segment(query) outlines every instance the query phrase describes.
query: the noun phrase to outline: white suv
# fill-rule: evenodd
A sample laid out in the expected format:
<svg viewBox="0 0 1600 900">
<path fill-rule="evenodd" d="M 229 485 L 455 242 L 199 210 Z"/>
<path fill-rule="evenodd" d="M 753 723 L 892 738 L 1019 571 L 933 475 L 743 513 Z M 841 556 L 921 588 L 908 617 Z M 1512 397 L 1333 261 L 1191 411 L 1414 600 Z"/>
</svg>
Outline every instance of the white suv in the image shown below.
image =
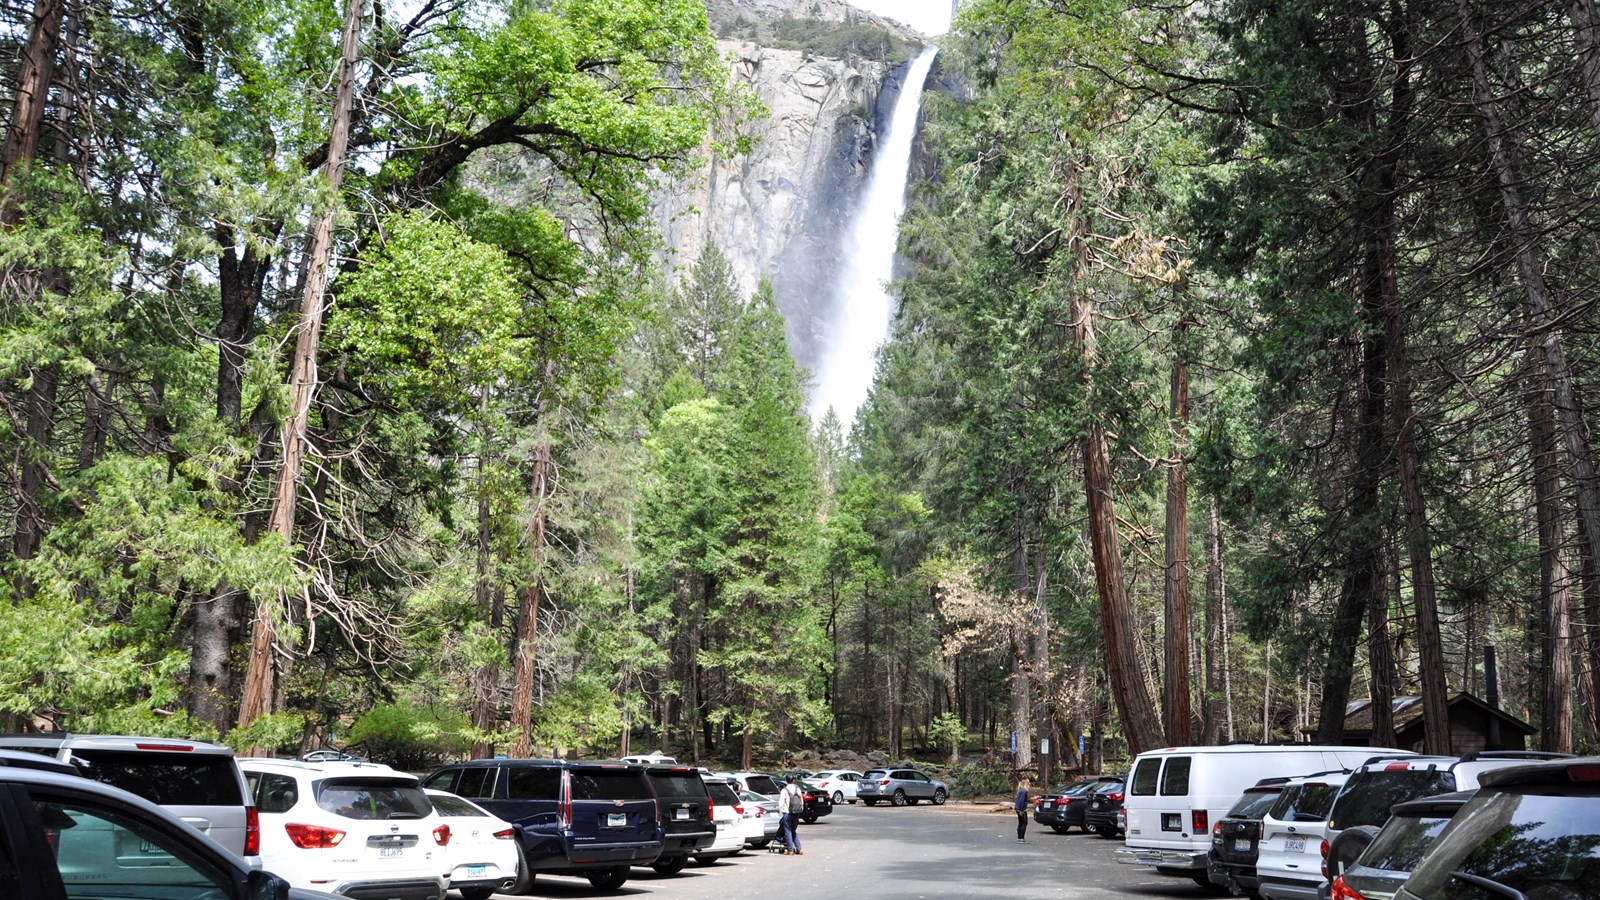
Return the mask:
<svg viewBox="0 0 1600 900">
<path fill-rule="evenodd" d="M 452 829 L 434 809 L 416 777 L 377 764 L 345 761 L 318 763 L 247 757 L 238 761 L 254 796 L 261 823 L 261 851 L 263 867 L 287 879 L 293 886 L 352 896 L 380 896 L 397 900 L 443 900 L 452 866 L 446 852 Z"/>
<path fill-rule="evenodd" d="M 1328 816 L 1338 792 L 1350 776 L 1350 772 L 1341 770 L 1292 779 L 1283 786 L 1269 811 L 1263 816 L 1256 868 L 1259 894 L 1269 900 L 1315 900 L 1325 876 L 1324 866 L 1328 847 Z"/>
</svg>

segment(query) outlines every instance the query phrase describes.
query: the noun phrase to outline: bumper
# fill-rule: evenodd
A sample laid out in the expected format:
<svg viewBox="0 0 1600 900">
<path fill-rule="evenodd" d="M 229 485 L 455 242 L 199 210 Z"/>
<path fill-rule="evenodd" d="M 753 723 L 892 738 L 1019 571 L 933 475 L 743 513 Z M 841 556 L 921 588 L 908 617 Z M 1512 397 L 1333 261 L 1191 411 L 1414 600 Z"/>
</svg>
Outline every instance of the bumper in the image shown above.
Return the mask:
<svg viewBox="0 0 1600 900">
<path fill-rule="evenodd" d="M 546 837 L 536 847 L 525 845 L 529 872 L 554 872 L 580 870 L 623 865 L 647 865 L 657 860 L 662 854 L 662 841 L 658 840 L 625 843 L 576 845 L 563 852 L 560 843 Z M 534 837 L 525 833 L 526 837 Z"/>
<path fill-rule="evenodd" d="M 1256 892 L 1258 885 L 1258 879 L 1253 865 L 1219 863 L 1213 860 L 1208 863 L 1208 877 L 1212 883 L 1229 890 L 1236 895 Z"/>
<path fill-rule="evenodd" d="M 1183 870 L 1185 874 L 1192 873 L 1198 874 L 1206 872 L 1207 862 L 1207 852 L 1171 849 L 1128 847 L 1114 851 L 1113 856 L 1118 863 L 1132 865 L 1154 866 L 1162 869 Z"/>
<path fill-rule="evenodd" d="M 445 896 L 445 883 L 443 878 L 414 878 L 394 881 L 352 881 L 330 886 L 330 892 L 356 900 L 442 900 Z"/>
<path fill-rule="evenodd" d="M 1261 895 L 1269 900 L 1317 900 L 1321 882 L 1298 881 L 1259 876 L 1258 890 Z"/>
<path fill-rule="evenodd" d="M 713 829 L 700 832 L 669 833 L 663 837 L 661 856 L 690 855 L 696 850 L 708 847 L 715 841 L 716 833 Z"/>
</svg>

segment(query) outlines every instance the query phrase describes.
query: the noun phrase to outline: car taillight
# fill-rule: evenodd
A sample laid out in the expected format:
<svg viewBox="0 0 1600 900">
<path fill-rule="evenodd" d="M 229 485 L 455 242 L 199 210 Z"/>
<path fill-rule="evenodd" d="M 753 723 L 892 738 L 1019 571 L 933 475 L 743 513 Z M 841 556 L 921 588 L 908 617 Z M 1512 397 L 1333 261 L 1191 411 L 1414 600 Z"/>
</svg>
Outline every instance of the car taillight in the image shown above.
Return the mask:
<svg viewBox="0 0 1600 900">
<path fill-rule="evenodd" d="M 1343 881 L 1342 876 L 1334 878 L 1331 884 L 1331 900 L 1367 900 L 1360 893 Z"/>
<path fill-rule="evenodd" d="M 732 807 L 736 814 L 742 817 L 744 814 L 744 809 L 742 804 L 736 804 Z"/>
<path fill-rule="evenodd" d="M 1385 771 L 1407 771 L 1409 768 L 1409 764 L 1402 762 L 1395 763 L 1391 763 L 1385 766 Z"/>
<path fill-rule="evenodd" d="M 807 802 L 815 802 L 817 798 L 815 794 L 811 793 L 804 793 L 803 796 L 803 800 Z"/>
<path fill-rule="evenodd" d="M 448 824 L 442 824 L 434 828 L 432 832 L 434 839 L 439 846 L 447 846 L 451 837 L 451 830 Z"/>
<path fill-rule="evenodd" d="M 1113 802 L 1122 802 L 1124 798 L 1124 794 L 1120 792 L 1107 795 L 1107 798 Z"/>
<path fill-rule="evenodd" d="M 193 752 L 193 746 L 154 743 L 136 743 L 136 748 L 140 750 L 160 752 Z"/>
<path fill-rule="evenodd" d="M 1600 782 L 1600 765 L 1589 764 L 1587 765 L 1576 765 L 1567 767 L 1567 774 L 1570 781 L 1577 783 L 1585 783 Z"/>
<path fill-rule="evenodd" d="M 1221 835 L 1222 824 L 1220 821 L 1212 827 L 1212 833 L 1215 835 Z"/>
<path fill-rule="evenodd" d="M 567 773 L 563 772 L 560 799 L 558 806 L 558 818 L 557 825 L 560 830 L 570 829 L 572 821 L 572 806 L 570 788 L 570 784 L 567 778 Z"/>
<path fill-rule="evenodd" d="M 497 839 L 508 840 L 514 839 L 516 833 L 514 828 L 509 828 L 494 832 L 492 836 Z"/>
<path fill-rule="evenodd" d="M 715 817 L 714 812 L 714 799 L 708 796 L 707 803 L 707 819 L 710 821 L 714 821 Z"/>
<path fill-rule="evenodd" d="M 284 826 L 288 836 L 295 846 L 302 849 L 328 849 L 336 846 L 345 838 L 345 831 L 310 824 L 290 823 Z"/>
<path fill-rule="evenodd" d="M 1324 838 L 1321 842 L 1320 852 L 1321 856 L 1321 870 L 1323 878 L 1328 878 L 1328 859 L 1330 844 L 1328 840 Z"/>
<path fill-rule="evenodd" d="M 887 786 L 890 784 L 890 780 L 886 779 L 882 779 L 877 783 L 881 786 Z"/>
<path fill-rule="evenodd" d="M 1258 819 L 1255 824 L 1256 835 L 1255 836 L 1258 842 L 1264 839 L 1264 822 Z"/>
<path fill-rule="evenodd" d="M 1207 810 L 1194 810 L 1192 813 L 1192 833 L 1196 835 L 1203 834 L 1209 831 L 1209 815 Z"/>
<path fill-rule="evenodd" d="M 244 856 L 255 856 L 260 854 L 260 823 L 258 810 L 254 807 L 246 807 L 246 818 Z"/>
</svg>

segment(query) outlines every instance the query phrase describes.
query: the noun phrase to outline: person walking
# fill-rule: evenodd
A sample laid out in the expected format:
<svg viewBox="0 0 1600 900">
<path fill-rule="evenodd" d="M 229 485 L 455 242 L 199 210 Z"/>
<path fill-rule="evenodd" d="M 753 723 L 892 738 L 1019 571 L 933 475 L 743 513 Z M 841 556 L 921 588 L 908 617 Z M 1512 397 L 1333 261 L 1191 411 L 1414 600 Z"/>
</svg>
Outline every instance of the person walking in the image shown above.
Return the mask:
<svg viewBox="0 0 1600 900">
<path fill-rule="evenodd" d="M 1017 839 L 1019 843 L 1025 842 L 1025 834 L 1028 821 L 1029 795 L 1030 779 L 1026 776 L 1021 776 L 1018 782 L 1018 788 L 1014 800 L 1014 807 L 1017 818 Z"/>
<path fill-rule="evenodd" d="M 802 789 L 796 783 L 793 774 L 786 777 L 786 784 L 779 794 L 780 826 L 780 842 L 783 846 L 782 854 L 803 855 L 797 832 L 798 821 L 804 810 L 804 795 Z"/>
</svg>

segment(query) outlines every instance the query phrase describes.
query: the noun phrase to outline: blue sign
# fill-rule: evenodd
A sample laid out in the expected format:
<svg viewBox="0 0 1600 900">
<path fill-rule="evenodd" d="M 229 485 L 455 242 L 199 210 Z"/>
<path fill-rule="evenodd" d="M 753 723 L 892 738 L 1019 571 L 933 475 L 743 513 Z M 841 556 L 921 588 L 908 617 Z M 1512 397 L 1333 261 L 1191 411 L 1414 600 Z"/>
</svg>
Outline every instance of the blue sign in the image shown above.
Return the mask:
<svg viewBox="0 0 1600 900">
<path fill-rule="evenodd" d="M 1017 733 L 1013 730 L 1010 734 L 1010 751 L 1014 756 L 1017 752 Z"/>
<path fill-rule="evenodd" d="M 1085 737 L 1080 734 L 1078 741 L 1078 752 L 1080 757 L 1084 755 L 1085 751 Z"/>
</svg>

